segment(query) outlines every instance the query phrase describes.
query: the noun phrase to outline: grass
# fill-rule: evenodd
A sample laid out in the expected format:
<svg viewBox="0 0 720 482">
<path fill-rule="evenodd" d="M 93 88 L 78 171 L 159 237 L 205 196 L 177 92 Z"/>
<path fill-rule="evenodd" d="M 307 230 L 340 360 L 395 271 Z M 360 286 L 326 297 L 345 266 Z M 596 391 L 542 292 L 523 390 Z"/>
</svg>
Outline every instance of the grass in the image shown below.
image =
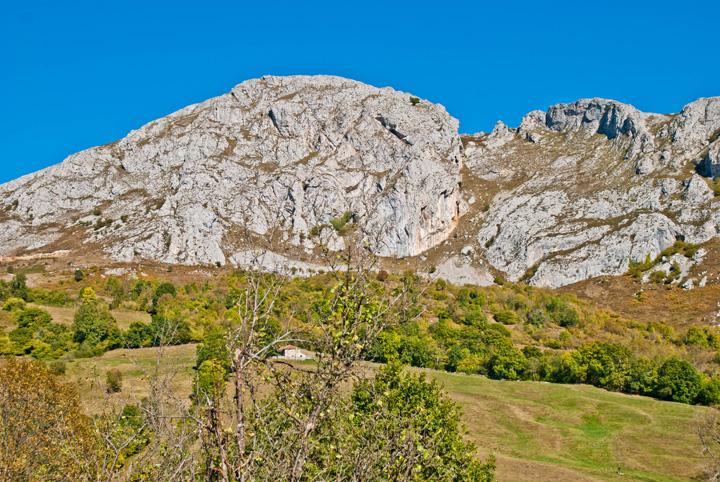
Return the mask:
<svg viewBox="0 0 720 482">
<path fill-rule="evenodd" d="M 539 480 L 634 480 L 665 481 L 686 480 L 701 473 L 704 461 L 694 427 L 697 419 L 707 412 L 707 408 L 660 401 L 645 397 L 623 395 L 584 385 L 564 385 L 535 382 L 494 381 L 482 377 L 428 371 L 429 375 L 442 383 L 450 394 L 462 407 L 469 434 L 484 454 L 494 452 L 498 460 L 498 475 L 500 480 L 528 480 L 528 470 Z"/>
<path fill-rule="evenodd" d="M 554 480 L 558 481 L 615 480 L 676 481 L 689 479 L 700 474 L 704 463 L 694 427 L 697 419 L 711 409 L 610 392 L 590 386 L 491 380 L 481 376 L 455 374 L 431 370 L 421 370 L 431 378 L 438 380 L 462 409 L 469 437 L 478 445 L 481 455 L 496 454 L 499 480 Z M 89 412 L 96 413 L 109 404 L 116 406 L 137 401 L 147 394 L 147 377 L 157 362 L 157 348 L 116 350 L 95 358 L 68 361 L 67 375 L 79 383 L 83 400 Z M 191 389 L 195 351 L 194 344 L 166 348 L 159 372 L 166 376 L 173 395 L 186 402 Z M 120 393 L 108 395 L 105 389 L 105 372 L 112 368 L 118 368 L 123 376 L 123 388 Z"/>
<path fill-rule="evenodd" d="M 29 303 L 30 306 L 35 306 L 47 311 L 52 317 L 54 322 L 67 325 L 72 325 L 77 306 L 54 306 Z M 120 329 L 127 329 L 132 322 L 139 321 L 146 323 L 150 323 L 151 319 L 150 315 L 146 312 L 142 311 L 136 311 L 121 309 L 115 309 L 110 312 L 116 320 Z"/>
</svg>

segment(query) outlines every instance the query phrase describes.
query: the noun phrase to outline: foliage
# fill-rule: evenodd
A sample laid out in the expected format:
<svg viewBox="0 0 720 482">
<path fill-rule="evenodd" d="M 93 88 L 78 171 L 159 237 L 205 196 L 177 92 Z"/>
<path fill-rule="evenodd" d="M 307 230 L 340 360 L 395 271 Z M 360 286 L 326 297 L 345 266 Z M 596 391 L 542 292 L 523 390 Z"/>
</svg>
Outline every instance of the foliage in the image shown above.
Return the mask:
<svg viewBox="0 0 720 482">
<path fill-rule="evenodd" d="M 81 411 L 78 393 L 74 386 L 64 382 L 40 363 L 26 359 L 6 358 L 0 362 L 0 452 L 0 480 L 43 480 L 66 481 L 96 480 L 97 464 L 100 454 L 100 447 L 94 433 L 92 422 Z"/>
<path fill-rule="evenodd" d="M 10 297 L 4 302 L 3 306 L 3 310 L 11 312 L 24 309 L 27 303 L 23 299 L 14 297 Z"/>
<path fill-rule="evenodd" d="M 9 287 L 11 296 L 22 299 L 26 301 L 28 300 L 28 290 L 26 280 L 26 275 L 21 272 L 14 275 Z"/>
<path fill-rule="evenodd" d="M 106 388 L 108 393 L 119 393 L 122 389 L 122 373 L 117 369 L 111 369 L 106 372 Z"/>
<path fill-rule="evenodd" d="M 345 229 L 347 225 L 351 220 L 353 215 L 351 211 L 345 211 L 343 214 L 337 217 L 330 219 L 329 223 L 337 233 L 341 234 L 345 234 Z"/>
<path fill-rule="evenodd" d="M 702 389 L 703 384 L 701 376 L 695 368 L 687 361 L 676 358 L 670 358 L 662 364 L 658 371 L 656 394 L 658 398 L 686 403 L 692 403 L 696 400 Z"/>
<path fill-rule="evenodd" d="M 81 293 L 81 304 L 75 314 L 73 326 L 74 332 L 74 340 L 81 345 L 81 353 L 93 355 L 122 345 L 122 338 L 116 322 L 112 316 L 106 304 L 98 300 L 92 288 L 84 288 Z"/>
<path fill-rule="evenodd" d="M 344 451 L 367 457 L 364 463 L 364 480 L 377 480 L 478 481 L 492 480 L 494 472 L 494 460 L 482 463 L 474 458 L 475 446 L 463 440 L 458 409 L 445 395 L 435 381 L 429 382 L 421 375 L 406 374 L 398 363 L 391 363 L 380 370 L 373 380 L 360 382 L 353 388 L 346 440 L 341 440 L 338 449 L 330 447 L 331 455 L 341 455 L 338 472 L 344 475 L 353 472 L 353 467 L 342 468 L 344 460 L 353 461 Z"/>
<path fill-rule="evenodd" d="M 196 365 L 199 368 L 205 361 L 212 360 L 216 361 L 222 368 L 227 375 L 231 369 L 231 357 L 228 348 L 228 335 L 225 329 L 218 327 L 206 334 L 202 342 L 197 346 Z"/>
</svg>

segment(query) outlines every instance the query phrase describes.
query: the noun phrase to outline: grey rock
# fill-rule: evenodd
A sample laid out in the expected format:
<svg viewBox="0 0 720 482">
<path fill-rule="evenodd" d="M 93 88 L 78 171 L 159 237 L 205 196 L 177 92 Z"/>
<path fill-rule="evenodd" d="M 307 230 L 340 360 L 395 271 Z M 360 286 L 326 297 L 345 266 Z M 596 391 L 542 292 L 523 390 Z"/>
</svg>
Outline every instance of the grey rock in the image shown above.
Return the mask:
<svg viewBox="0 0 720 482">
<path fill-rule="evenodd" d="M 173 263 L 227 263 L 227 256 L 242 248 L 253 246 L 252 236 L 269 238 L 300 249 L 311 249 L 318 244 L 310 232 L 347 212 L 378 255 L 397 257 L 416 255 L 448 238 L 464 208 L 459 187 L 462 156 L 457 122 L 441 106 L 428 103 L 412 106 L 408 95 L 389 88 L 380 89 L 342 78 L 323 76 L 299 76 L 291 77 L 266 77 L 241 83 L 229 93 L 183 109 L 135 130 L 116 143 L 90 149 L 71 156 L 60 164 L 1 186 L 0 202 L 15 207 L 0 236 L 4 252 L 39 247 L 57 239 L 51 226 L 76 224 L 100 206 L 103 219 L 129 219 L 104 228 L 84 230 L 84 240 L 101 246 L 115 260 L 151 259 Z M 323 229 L 329 247 L 340 250 L 344 240 L 332 229 Z"/>
</svg>

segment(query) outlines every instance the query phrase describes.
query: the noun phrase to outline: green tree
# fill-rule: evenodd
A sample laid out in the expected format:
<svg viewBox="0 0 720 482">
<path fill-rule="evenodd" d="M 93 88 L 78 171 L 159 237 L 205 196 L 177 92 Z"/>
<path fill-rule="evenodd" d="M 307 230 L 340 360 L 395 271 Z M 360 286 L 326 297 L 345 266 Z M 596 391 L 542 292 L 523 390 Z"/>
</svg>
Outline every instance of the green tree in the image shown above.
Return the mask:
<svg viewBox="0 0 720 482">
<path fill-rule="evenodd" d="M 153 340 L 152 330 L 150 326 L 142 322 L 137 321 L 131 323 L 124 335 L 124 346 L 127 348 L 139 348 L 152 346 Z"/>
<path fill-rule="evenodd" d="M 230 372 L 231 368 L 231 357 L 228 348 L 227 330 L 220 328 L 214 328 L 209 331 L 203 339 L 202 343 L 197 346 L 196 357 L 196 367 L 200 367 L 206 360 L 214 360 L 220 364 L 226 374 Z"/>
<path fill-rule="evenodd" d="M 526 359 L 522 352 L 513 347 L 511 343 L 495 349 L 494 350 L 488 362 L 488 372 L 491 377 L 500 379 L 519 380 L 526 366 Z"/>
<path fill-rule="evenodd" d="M 351 397 L 350 429 L 346 434 L 347 439 L 339 441 L 339 452 L 361 450 L 366 458 L 363 469 L 368 471 L 365 480 L 470 481 L 485 481 L 494 479 L 494 461 L 480 462 L 474 458 L 476 447 L 463 439 L 463 431 L 460 422 L 460 413 L 456 405 L 446 397 L 436 382 L 426 380 L 424 376 L 405 373 L 398 363 L 391 363 L 380 370 L 373 380 L 360 382 L 354 387 Z M 336 463 L 341 471 L 349 458 L 345 453 Z M 338 455 L 330 446 L 330 455 Z M 349 467 L 346 473 L 354 469 Z"/>
<path fill-rule="evenodd" d="M 658 398 L 686 403 L 691 403 L 695 402 L 702 388 L 703 382 L 701 376 L 695 367 L 688 362 L 678 358 L 670 358 L 664 362 L 658 371 L 657 383 L 655 393 Z"/>
<path fill-rule="evenodd" d="M 96 298 L 94 291 L 90 288 L 84 288 L 81 293 L 81 304 L 76 312 L 73 325 L 74 335 L 74 341 L 81 344 L 85 349 L 92 353 L 96 353 L 121 346 L 122 342 L 122 337 L 117 325 L 106 304 Z"/>
<path fill-rule="evenodd" d="M 162 282 L 155 290 L 152 299 L 152 307 L 153 313 L 156 312 L 158 303 L 161 297 L 165 295 L 176 296 L 177 292 L 176 287 L 172 283 L 168 282 Z"/>
</svg>

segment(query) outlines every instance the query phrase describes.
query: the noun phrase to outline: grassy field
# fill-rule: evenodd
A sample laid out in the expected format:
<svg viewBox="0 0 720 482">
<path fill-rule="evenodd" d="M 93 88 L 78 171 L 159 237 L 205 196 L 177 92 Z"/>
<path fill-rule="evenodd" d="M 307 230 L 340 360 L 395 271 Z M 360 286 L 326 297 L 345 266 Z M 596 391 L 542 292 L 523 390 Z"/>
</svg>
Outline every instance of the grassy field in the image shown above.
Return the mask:
<svg viewBox="0 0 720 482">
<path fill-rule="evenodd" d="M 495 381 L 482 377 L 423 370 L 427 375 L 443 384 L 449 395 L 463 408 L 463 418 L 471 438 L 478 446 L 482 455 L 495 454 L 498 465 L 497 478 L 502 481 L 548 480 L 561 481 L 613 480 L 675 481 L 690 479 L 700 474 L 704 463 L 694 426 L 709 408 L 658 401 L 650 398 L 618 394 L 583 385 L 563 385 L 534 382 Z M 89 411 L 98 412 L 107 404 L 117 405 L 137 401 L 147 394 L 146 378 L 157 366 L 157 349 L 114 350 L 96 358 L 69 361 L 67 375 L 80 383 L 83 400 Z M 194 344 L 167 348 L 158 367 L 179 402 L 186 401 L 190 390 L 195 353 Z M 110 396 L 105 393 L 105 371 L 117 367 L 123 374 L 123 391 Z"/>
<path fill-rule="evenodd" d="M 151 317 L 147 312 L 141 311 L 136 311 L 120 309 L 111 310 L 111 313 L 116 320 L 120 329 L 126 329 L 132 322 L 139 321 L 146 323 L 150 323 Z M 55 322 L 68 325 L 72 324 L 77 307 L 75 306 L 55 306 L 30 303 L 29 306 L 35 306 L 49 312 Z"/>
</svg>

